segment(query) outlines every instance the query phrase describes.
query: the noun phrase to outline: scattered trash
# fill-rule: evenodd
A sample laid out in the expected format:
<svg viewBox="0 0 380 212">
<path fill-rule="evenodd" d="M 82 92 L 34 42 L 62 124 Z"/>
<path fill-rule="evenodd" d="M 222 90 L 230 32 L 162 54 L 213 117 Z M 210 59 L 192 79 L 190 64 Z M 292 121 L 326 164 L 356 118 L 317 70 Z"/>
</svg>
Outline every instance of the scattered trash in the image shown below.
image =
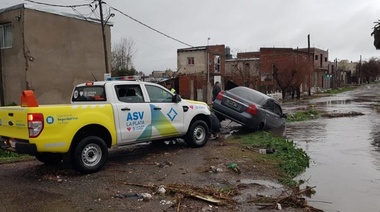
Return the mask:
<svg viewBox="0 0 380 212">
<path fill-rule="evenodd" d="M 165 186 L 164 185 L 160 185 L 157 190 L 157 193 L 161 195 L 165 195 L 166 191 Z"/>
<path fill-rule="evenodd" d="M 168 200 L 161 200 L 160 203 L 162 205 L 173 205 L 174 203 L 172 201 Z"/>
<path fill-rule="evenodd" d="M 210 173 L 218 173 L 223 172 L 223 169 L 221 168 L 219 168 L 215 166 L 211 166 L 209 170 Z"/>
<path fill-rule="evenodd" d="M 282 210 L 282 207 L 280 203 L 277 203 L 277 208 L 278 210 Z"/>
<path fill-rule="evenodd" d="M 166 185 L 165 188 L 166 190 L 177 194 L 174 196 L 183 196 L 182 198 L 186 196 L 189 196 L 197 198 L 211 203 L 217 204 L 236 203 L 230 197 L 222 195 L 219 191 L 215 191 L 214 188 L 203 188 L 195 187 L 188 185 L 170 184 L 172 185 Z M 126 185 L 131 185 L 143 187 L 153 189 L 157 189 L 157 187 L 155 186 L 137 184 L 129 183 L 123 183 Z M 178 203 L 176 204 L 180 204 L 180 199 L 177 199 Z"/>
<path fill-rule="evenodd" d="M 259 149 L 259 153 L 262 154 L 273 154 L 275 151 L 276 150 L 272 148 L 269 148 L 265 149 Z"/>
<path fill-rule="evenodd" d="M 58 183 L 62 183 L 63 181 L 63 179 L 59 176 L 57 176 L 57 181 Z"/>
<path fill-rule="evenodd" d="M 261 206 L 260 209 L 276 208 L 277 209 L 281 211 L 283 207 L 287 207 L 302 208 L 306 210 L 304 211 L 317 212 L 322 212 L 323 210 L 318 209 L 308 205 L 306 199 L 302 196 L 306 194 L 304 193 L 313 192 L 314 187 L 310 187 L 308 186 L 304 189 L 300 189 L 299 187 L 293 188 L 293 189 L 292 193 L 284 193 L 280 196 L 276 198 L 261 197 L 257 197 L 253 202 L 257 202 L 256 203 L 257 206 Z"/>
<path fill-rule="evenodd" d="M 141 196 L 139 194 L 135 193 L 129 193 L 121 194 L 119 193 L 115 195 L 112 197 L 117 198 L 123 199 L 126 198 L 140 198 Z"/>
<path fill-rule="evenodd" d="M 148 201 L 152 199 L 152 195 L 148 193 L 142 193 L 140 194 L 141 198 L 139 199 L 137 200 L 139 201 Z"/>
<path fill-rule="evenodd" d="M 167 160 L 163 162 L 156 164 L 161 168 L 166 168 L 173 165 L 173 163 Z"/>
<path fill-rule="evenodd" d="M 228 164 L 227 167 L 227 168 L 231 169 L 235 172 L 240 174 L 241 173 L 240 169 L 239 169 L 237 164 L 235 163 L 230 163 L 232 164 Z"/>
</svg>

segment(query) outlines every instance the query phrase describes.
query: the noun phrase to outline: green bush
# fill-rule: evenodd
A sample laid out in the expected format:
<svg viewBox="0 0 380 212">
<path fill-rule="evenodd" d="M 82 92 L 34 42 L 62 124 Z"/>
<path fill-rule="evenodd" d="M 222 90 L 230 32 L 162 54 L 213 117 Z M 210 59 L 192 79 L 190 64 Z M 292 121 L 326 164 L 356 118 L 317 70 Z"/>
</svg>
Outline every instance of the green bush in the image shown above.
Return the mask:
<svg viewBox="0 0 380 212">
<path fill-rule="evenodd" d="M 289 184 L 294 183 L 293 178 L 302 173 L 305 169 L 309 167 L 310 158 L 303 149 L 296 147 L 293 141 L 288 140 L 283 138 L 273 136 L 272 133 L 263 131 L 244 136 L 242 140 L 243 144 L 248 145 L 253 145 L 261 147 L 259 148 L 271 149 L 275 150 L 273 154 L 268 154 L 267 156 L 279 161 L 277 167 L 280 172 L 284 176 L 282 180 L 284 183 Z"/>
<path fill-rule="evenodd" d="M 319 117 L 320 116 L 318 111 L 311 109 L 310 110 L 306 110 L 297 112 L 294 114 L 287 115 L 287 122 L 305 121 L 308 120 L 314 119 Z"/>
</svg>

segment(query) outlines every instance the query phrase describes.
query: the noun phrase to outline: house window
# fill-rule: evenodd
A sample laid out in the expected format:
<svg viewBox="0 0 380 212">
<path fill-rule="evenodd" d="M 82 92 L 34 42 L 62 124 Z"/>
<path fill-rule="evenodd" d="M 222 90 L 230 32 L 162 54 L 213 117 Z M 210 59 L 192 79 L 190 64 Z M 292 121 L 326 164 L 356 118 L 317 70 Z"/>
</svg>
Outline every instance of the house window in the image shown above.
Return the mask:
<svg viewBox="0 0 380 212">
<path fill-rule="evenodd" d="M 188 61 L 188 65 L 194 65 L 194 57 L 189 57 L 187 59 Z"/>
<path fill-rule="evenodd" d="M 315 60 L 318 60 L 318 55 L 315 55 Z"/>
<path fill-rule="evenodd" d="M 327 57 L 325 57 L 325 62 L 327 62 Z"/>
<path fill-rule="evenodd" d="M 6 24 L 4 25 L 0 25 L 0 47 L 3 48 L 11 48 L 12 46 L 12 28 L 10 24 Z"/>
<path fill-rule="evenodd" d="M 219 73 L 220 71 L 220 56 L 219 55 L 215 55 L 214 58 L 214 65 L 215 65 L 214 69 L 214 73 Z"/>
</svg>

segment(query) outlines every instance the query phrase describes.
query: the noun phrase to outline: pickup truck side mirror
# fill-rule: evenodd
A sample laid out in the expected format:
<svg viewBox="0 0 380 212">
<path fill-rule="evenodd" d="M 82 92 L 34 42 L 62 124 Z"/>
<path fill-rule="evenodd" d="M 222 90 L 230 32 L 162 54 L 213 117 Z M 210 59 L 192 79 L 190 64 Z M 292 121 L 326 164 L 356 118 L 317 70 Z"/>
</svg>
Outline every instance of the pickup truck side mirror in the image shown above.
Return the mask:
<svg viewBox="0 0 380 212">
<path fill-rule="evenodd" d="M 179 94 L 175 94 L 173 97 L 173 102 L 177 103 L 181 101 L 181 96 Z"/>
<path fill-rule="evenodd" d="M 287 119 L 287 115 L 286 114 L 282 114 L 281 117 L 282 118 L 283 118 Z"/>
</svg>

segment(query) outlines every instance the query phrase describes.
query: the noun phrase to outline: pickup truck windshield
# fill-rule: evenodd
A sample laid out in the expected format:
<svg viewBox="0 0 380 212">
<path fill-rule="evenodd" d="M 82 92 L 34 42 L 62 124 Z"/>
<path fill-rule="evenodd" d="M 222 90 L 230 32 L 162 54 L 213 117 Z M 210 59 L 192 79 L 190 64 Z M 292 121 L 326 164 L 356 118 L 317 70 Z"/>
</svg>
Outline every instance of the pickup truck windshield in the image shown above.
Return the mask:
<svg viewBox="0 0 380 212">
<path fill-rule="evenodd" d="M 73 93 L 72 100 L 72 102 L 89 101 L 106 101 L 106 96 L 104 90 L 104 86 L 79 86 L 81 87 L 76 87 Z"/>
</svg>

